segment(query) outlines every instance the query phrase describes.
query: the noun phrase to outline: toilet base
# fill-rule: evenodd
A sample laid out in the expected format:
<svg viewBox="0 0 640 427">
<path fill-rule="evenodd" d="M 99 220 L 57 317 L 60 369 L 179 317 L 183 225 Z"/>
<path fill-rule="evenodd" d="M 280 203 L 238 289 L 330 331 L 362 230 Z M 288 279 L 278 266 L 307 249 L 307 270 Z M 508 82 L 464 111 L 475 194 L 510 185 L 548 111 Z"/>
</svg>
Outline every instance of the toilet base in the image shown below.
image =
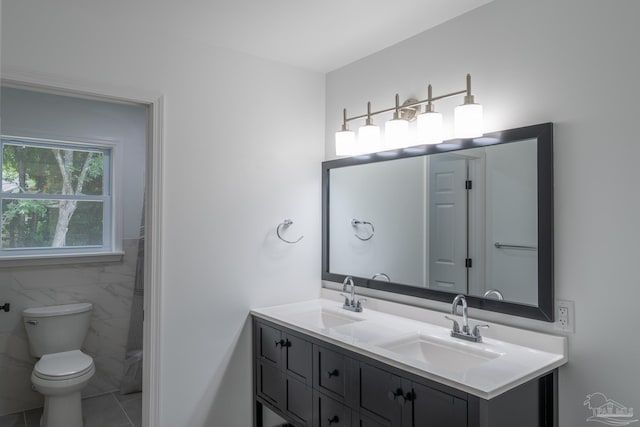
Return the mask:
<svg viewBox="0 0 640 427">
<path fill-rule="evenodd" d="M 81 399 L 81 391 L 61 396 L 46 396 L 45 399 L 43 414 L 40 421 L 40 427 L 83 427 L 83 423 Z"/>
<path fill-rule="evenodd" d="M 43 414 L 40 421 L 40 427 L 83 427 L 82 406 L 81 393 L 95 373 L 95 367 L 91 364 L 91 369 L 84 374 L 77 377 L 61 380 L 49 380 L 38 377 L 34 372 L 31 377 L 32 383 L 37 391 L 44 395 L 44 407 Z"/>
</svg>

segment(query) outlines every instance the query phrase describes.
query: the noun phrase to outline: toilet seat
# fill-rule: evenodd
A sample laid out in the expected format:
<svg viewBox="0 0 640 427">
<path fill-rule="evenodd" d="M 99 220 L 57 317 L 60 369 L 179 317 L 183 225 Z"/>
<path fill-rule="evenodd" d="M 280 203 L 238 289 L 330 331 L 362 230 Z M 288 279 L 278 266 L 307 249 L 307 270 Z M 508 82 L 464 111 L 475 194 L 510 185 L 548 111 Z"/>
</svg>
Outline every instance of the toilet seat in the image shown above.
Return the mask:
<svg viewBox="0 0 640 427">
<path fill-rule="evenodd" d="M 80 377 L 90 372 L 93 373 L 94 368 L 93 359 L 89 356 L 79 350 L 74 350 L 70 351 L 43 355 L 41 359 L 36 364 L 33 371 L 33 375 L 43 380 L 54 381 L 58 381 L 67 380 Z"/>
</svg>

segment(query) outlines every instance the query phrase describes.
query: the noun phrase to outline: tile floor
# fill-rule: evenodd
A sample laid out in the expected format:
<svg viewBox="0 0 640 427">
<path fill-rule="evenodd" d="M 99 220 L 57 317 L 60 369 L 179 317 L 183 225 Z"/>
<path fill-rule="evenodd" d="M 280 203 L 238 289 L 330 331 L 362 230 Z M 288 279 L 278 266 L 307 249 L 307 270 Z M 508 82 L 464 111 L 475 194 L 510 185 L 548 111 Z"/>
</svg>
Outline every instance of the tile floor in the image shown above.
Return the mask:
<svg viewBox="0 0 640 427">
<path fill-rule="evenodd" d="M 83 400 L 83 414 L 85 427 L 142 427 L 141 416 L 142 397 L 141 393 L 122 395 L 118 393 L 110 393 Z M 39 427 L 39 423 L 42 410 L 41 408 L 4 416 L 0 416 L 0 427 Z"/>
</svg>

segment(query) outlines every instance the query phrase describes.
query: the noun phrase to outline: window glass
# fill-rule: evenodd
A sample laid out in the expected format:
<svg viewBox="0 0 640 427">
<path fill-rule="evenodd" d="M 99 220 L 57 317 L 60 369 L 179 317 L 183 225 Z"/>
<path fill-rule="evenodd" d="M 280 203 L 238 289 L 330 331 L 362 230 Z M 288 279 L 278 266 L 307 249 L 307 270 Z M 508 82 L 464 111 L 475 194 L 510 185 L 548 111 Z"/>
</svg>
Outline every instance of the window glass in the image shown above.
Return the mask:
<svg viewBox="0 0 640 427">
<path fill-rule="evenodd" d="M 79 252 L 111 251 L 111 198 L 109 182 L 110 178 L 110 149 L 87 144 L 52 142 L 2 137 L 2 191 L 0 195 L 2 235 L 0 247 L 0 256 L 21 255 L 35 253 L 51 254 L 63 250 L 68 254 L 70 248 L 77 248 Z"/>
</svg>

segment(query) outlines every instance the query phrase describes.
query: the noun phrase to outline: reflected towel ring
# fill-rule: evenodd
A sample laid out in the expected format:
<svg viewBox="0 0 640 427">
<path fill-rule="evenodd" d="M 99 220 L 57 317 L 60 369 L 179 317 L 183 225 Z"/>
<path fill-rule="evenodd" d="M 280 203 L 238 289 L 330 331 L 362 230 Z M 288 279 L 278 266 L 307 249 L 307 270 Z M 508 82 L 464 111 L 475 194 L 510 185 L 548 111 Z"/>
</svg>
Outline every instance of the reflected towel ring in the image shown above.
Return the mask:
<svg viewBox="0 0 640 427">
<path fill-rule="evenodd" d="M 363 241 L 367 241 L 371 239 L 374 235 L 375 231 L 374 227 L 372 223 L 367 221 L 361 221 L 357 219 L 352 219 L 351 221 L 351 225 L 356 228 L 360 225 L 364 226 L 368 226 L 371 228 L 370 235 L 367 237 L 362 237 L 357 233 L 354 234 L 357 238 Z"/>
<path fill-rule="evenodd" d="M 281 232 L 281 228 L 283 227 L 287 227 L 293 224 L 293 221 L 289 219 L 285 219 L 283 222 L 278 225 L 276 229 L 277 237 L 282 241 L 289 244 L 294 244 L 299 242 L 305 236 L 301 235 L 296 241 L 291 241 L 286 239 L 282 237 Z"/>
</svg>

